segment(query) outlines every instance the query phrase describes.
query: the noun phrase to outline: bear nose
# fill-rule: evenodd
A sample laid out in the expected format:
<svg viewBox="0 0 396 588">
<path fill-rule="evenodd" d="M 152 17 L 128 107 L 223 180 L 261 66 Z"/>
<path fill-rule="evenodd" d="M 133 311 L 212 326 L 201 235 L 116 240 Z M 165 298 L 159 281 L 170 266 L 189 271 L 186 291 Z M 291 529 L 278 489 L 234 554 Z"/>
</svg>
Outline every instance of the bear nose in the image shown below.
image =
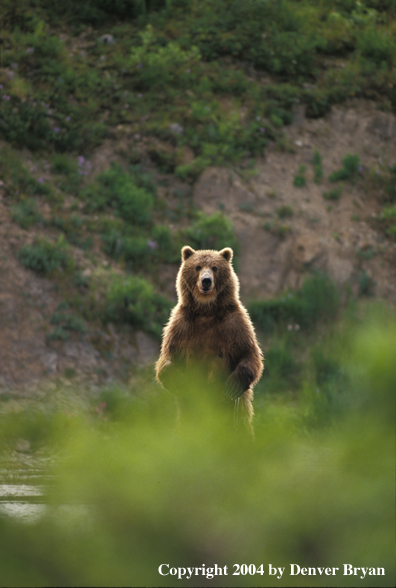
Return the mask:
<svg viewBox="0 0 396 588">
<path fill-rule="evenodd" d="M 211 287 L 212 283 L 212 279 L 207 277 L 202 279 L 202 285 L 204 289 L 209 289 Z"/>
</svg>

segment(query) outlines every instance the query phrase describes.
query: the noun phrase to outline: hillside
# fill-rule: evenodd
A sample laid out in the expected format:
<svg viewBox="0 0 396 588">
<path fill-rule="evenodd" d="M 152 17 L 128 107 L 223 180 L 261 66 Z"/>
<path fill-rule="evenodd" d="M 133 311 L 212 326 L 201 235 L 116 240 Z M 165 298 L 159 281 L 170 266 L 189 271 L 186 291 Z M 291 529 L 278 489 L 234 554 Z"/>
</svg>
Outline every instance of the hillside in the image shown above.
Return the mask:
<svg viewBox="0 0 396 588">
<path fill-rule="evenodd" d="M 68 3 L 65 7 L 27 0 L 2 4 L 1 66 L 0 70 L 1 98 L 0 305 L 0 385 L 3 392 L 38 393 L 47 385 L 97 385 L 128 378 L 157 358 L 161 328 L 175 299 L 174 283 L 182 243 L 204 248 L 231 245 L 238 251 L 237 266 L 244 303 L 276 299 L 290 288 L 297 292 L 314 270 L 330 275 L 343 301 L 376 297 L 395 305 L 396 293 L 395 199 L 396 195 L 396 80 L 395 7 L 393 2 L 187 2 L 117 3 L 113 10 L 107 2 Z M 263 335 L 262 342 L 266 352 L 275 341 Z"/>
</svg>

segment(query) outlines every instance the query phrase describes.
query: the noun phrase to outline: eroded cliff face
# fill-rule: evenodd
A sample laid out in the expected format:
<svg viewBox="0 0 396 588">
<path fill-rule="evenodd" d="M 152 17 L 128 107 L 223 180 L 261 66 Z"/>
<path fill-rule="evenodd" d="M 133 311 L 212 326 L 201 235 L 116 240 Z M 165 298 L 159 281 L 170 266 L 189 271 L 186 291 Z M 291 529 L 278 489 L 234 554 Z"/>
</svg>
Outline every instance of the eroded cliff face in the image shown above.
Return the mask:
<svg viewBox="0 0 396 588">
<path fill-rule="evenodd" d="M 194 198 L 198 207 L 208 214 L 220 209 L 230 217 L 234 224 L 241 246 L 238 272 L 240 277 L 242 295 L 270 297 L 290 286 L 294 288 L 300 285 L 306 272 L 313 269 L 327 271 L 338 285 L 350 283 L 353 291 L 358 292 L 358 275 L 364 271 L 376 283 L 375 294 L 396 303 L 396 244 L 387 237 L 375 219 L 382 209 L 378 191 L 371 181 L 343 182 L 339 200 L 327 200 L 322 193 L 341 185 L 328 182 L 329 174 L 342 167 L 342 161 L 346 154 L 359 154 L 362 175 L 375 175 L 381 167 L 394 164 L 396 151 L 396 120 L 393 115 L 377 111 L 374 104 L 356 100 L 352 105 L 335 107 L 325 119 L 307 120 L 298 112 L 294 123 L 285 133 L 285 152 L 273 145 L 267 150 L 265 158 L 256 164 L 256 175 L 245 174 L 245 179 L 231 170 L 216 168 L 205 169 L 194 189 Z M 322 157 L 323 179 L 319 184 L 314 181 L 313 153 L 316 148 Z M 306 184 L 301 187 L 294 186 L 293 180 L 301 165 L 305 167 Z"/>
</svg>

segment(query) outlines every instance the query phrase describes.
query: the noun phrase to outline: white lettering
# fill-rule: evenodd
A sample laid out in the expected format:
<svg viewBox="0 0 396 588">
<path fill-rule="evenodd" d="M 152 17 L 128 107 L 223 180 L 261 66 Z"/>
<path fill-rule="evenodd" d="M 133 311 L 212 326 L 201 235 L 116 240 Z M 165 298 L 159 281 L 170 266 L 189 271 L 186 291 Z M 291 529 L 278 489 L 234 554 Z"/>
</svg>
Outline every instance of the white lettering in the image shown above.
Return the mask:
<svg viewBox="0 0 396 588">
<path fill-rule="evenodd" d="M 269 564 L 269 575 L 276 575 L 277 579 L 283 578 L 282 577 L 283 573 L 285 569 L 285 567 L 281 568 L 282 567 L 276 568 L 278 567 L 273 567 L 272 564 Z"/>
<path fill-rule="evenodd" d="M 169 568 L 169 565 L 167 564 L 161 564 L 158 569 L 159 573 L 164 576 L 168 575 L 169 573 L 170 572 L 164 573 L 162 572 L 162 568 L 165 566 L 167 568 Z"/>
<path fill-rule="evenodd" d="M 298 575 L 300 572 L 300 566 L 297 564 L 290 564 L 291 569 L 290 572 L 291 575 Z"/>
</svg>

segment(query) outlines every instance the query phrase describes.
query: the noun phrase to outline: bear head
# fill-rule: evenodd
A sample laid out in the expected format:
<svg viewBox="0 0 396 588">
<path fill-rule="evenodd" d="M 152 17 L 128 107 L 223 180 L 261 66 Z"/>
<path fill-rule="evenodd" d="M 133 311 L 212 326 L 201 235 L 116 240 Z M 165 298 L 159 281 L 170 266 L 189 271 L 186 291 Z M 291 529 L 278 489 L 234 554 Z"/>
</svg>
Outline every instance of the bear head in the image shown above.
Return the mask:
<svg viewBox="0 0 396 588">
<path fill-rule="evenodd" d="M 177 279 L 177 290 L 179 297 L 183 304 L 191 304 L 192 300 L 196 303 L 201 304 L 213 303 L 220 298 L 230 297 L 234 298 L 238 296 L 239 282 L 231 264 L 233 253 L 232 248 L 225 248 L 220 251 L 208 250 L 200 250 L 196 251 L 188 246 L 182 247 L 182 264 L 179 271 Z"/>
</svg>

